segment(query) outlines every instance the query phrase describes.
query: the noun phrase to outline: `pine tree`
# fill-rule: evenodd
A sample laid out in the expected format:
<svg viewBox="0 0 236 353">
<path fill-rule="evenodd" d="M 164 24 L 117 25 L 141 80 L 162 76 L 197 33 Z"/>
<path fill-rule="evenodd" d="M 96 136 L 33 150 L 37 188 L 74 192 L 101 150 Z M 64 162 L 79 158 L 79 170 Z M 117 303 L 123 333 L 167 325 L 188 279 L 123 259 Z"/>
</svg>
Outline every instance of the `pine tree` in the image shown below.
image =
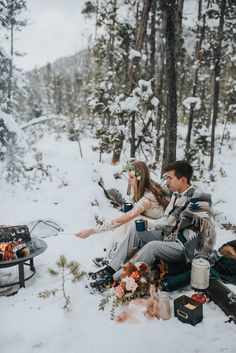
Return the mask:
<svg viewBox="0 0 236 353">
<path fill-rule="evenodd" d="M 174 161 L 176 158 L 177 130 L 177 89 L 176 66 L 176 39 L 175 35 L 176 31 L 176 5 L 175 0 L 169 0 L 165 1 L 161 1 L 161 6 L 165 20 L 165 37 L 166 41 L 165 45 L 166 57 L 166 64 L 165 68 L 167 84 L 166 112 L 165 127 L 164 151 L 163 155 L 162 170 L 163 170 L 164 165 Z"/>
<path fill-rule="evenodd" d="M 9 55 L 7 61 L 9 65 L 7 69 L 7 89 L 5 93 L 7 102 L 7 106 L 6 111 L 8 113 L 12 112 L 13 106 L 13 96 L 17 89 L 16 81 L 14 77 L 13 66 L 14 58 L 16 54 L 14 47 L 15 41 L 15 32 L 21 30 L 22 27 L 26 25 L 26 21 L 19 19 L 21 12 L 26 9 L 26 0 L 4 0 L 0 3 L 2 16 L 1 17 L 1 26 L 5 29 L 6 33 L 6 38 L 8 41 L 10 50 L 9 51 Z"/>
</svg>

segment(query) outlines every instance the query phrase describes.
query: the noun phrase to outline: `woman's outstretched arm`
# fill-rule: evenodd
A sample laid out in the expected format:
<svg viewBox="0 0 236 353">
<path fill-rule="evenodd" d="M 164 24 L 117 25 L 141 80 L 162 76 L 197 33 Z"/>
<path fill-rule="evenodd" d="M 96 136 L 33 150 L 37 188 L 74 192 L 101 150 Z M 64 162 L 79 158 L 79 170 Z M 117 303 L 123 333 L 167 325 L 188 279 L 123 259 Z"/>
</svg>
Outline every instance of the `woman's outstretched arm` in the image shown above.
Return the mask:
<svg viewBox="0 0 236 353">
<path fill-rule="evenodd" d="M 139 201 L 132 210 L 128 211 L 128 212 L 123 214 L 119 217 L 115 219 L 108 223 L 104 223 L 103 225 L 98 226 L 95 228 L 93 228 L 85 230 L 75 233 L 75 236 L 85 239 L 86 238 L 93 234 L 115 229 L 116 228 L 130 221 L 140 215 L 152 206 L 152 204 L 150 200 L 144 197 L 139 200 Z"/>
</svg>

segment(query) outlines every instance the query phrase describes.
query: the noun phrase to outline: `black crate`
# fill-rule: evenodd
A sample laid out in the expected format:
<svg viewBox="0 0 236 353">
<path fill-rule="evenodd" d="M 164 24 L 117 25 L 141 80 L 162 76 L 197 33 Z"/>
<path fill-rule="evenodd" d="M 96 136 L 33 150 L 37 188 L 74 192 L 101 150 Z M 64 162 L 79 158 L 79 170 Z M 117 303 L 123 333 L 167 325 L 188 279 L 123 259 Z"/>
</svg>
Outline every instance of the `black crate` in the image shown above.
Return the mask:
<svg viewBox="0 0 236 353">
<path fill-rule="evenodd" d="M 174 314 L 178 319 L 184 323 L 186 323 L 190 324 L 194 326 L 198 323 L 202 321 L 203 317 L 203 304 L 187 296 L 184 295 L 174 300 Z"/>
</svg>

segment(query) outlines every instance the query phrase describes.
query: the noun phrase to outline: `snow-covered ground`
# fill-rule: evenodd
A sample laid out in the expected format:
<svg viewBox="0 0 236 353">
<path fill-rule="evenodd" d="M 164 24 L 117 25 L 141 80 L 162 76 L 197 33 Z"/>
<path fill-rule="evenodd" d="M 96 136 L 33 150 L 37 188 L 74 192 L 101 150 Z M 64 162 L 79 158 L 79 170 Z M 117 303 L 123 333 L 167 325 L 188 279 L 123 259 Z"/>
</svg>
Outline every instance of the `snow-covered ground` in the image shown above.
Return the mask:
<svg viewBox="0 0 236 353">
<path fill-rule="evenodd" d="M 51 219 L 56 221 L 64 228 L 64 232 L 44 239 L 48 246 L 47 250 L 35 259 L 36 275 L 26 283 L 26 288 L 21 288 L 15 296 L 0 296 L 1 327 L 0 334 L 0 353 L 10 352 L 27 353 L 35 352 L 54 353 L 122 353 L 164 352 L 213 353 L 221 352 L 236 353 L 235 323 L 225 323 L 228 317 L 212 302 L 204 305 L 204 320 L 195 327 L 180 322 L 173 316 L 169 321 L 157 320 L 149 320 L 142 311 L 137 314 L 138 323 L 134 324 L 127 323 L 119 324 L 110 320 L 110 309 L 109 304 L 104 312 L 98 310 L 101 294 L 91 295 L 85 287 L 86 279 L 77 284 L 67 283 L 66 289 L 72 303 L 72 311 L 68 313 L 63 310 L 63 298 L 51 297 L 45 300 L 38 296 L 39 292 L 57 287 L 59 283 L 58 279 L 50 276 L 47 267 L 54 267 L 59 256 L 63 254 L 70 260 L 77 260 L 85 271 L 96 270 L 91 260 L 95 256 L 104 255 L 103 250 L 109 240 L 110 232 L 92 236 L 86 240 L 75 238 L 75 232 L 95 225 L 95 216 L 110 220 L 120 212 L 111 207 L 102 190 L 96 183 L 101 176 L 108 188 L 115 187 L 125 195 L 126 191 L 126 180 L 114 180 L 113 175 L 121 167 L 112 167 L 104 157 L 104 164 L 98 163 L 98 156 L 90 147 L 96 141 L 89 139 L 82 139 L 84 158 L 80 156 L 77 142 L 68 142 L 65 138 L 57 142 L 53 136 L 46 136 L 38 146 L 42 151 L 46 162 L 59 169 L 54 173 L 52 181 L 46 181 L 30 190 L 26 190 L 20 185 L 12 186 L 0 181 L 1 201 L 0 224 L 20 224 L 39 219 Z M 234 207 L 236 171 L 235 162 L 236 153 L 234 148 L 223 147 L 222 155 L 216 154 L 215 183 L 204 183 L 201 187 L 212 193 L 216 217 L 217 237 L 217 247 L 236 237 L 232 232 L 222 229 L 221 223 L 231 222 L 236 225 L 236 216 Z M 8 270 L 0 270 L 0 281 L 13 280 L 18 274 L 13 269 L 10 276 Z M 171 293 L 172 300 L 181 294 L 192 295 L 191 287 L 187 287 L 184 291 Z M 232 126 L 231 135 L 236 137 L 236 128 Z M 96 199 L 100 206 L 91 206 Z M 218 172 L 222 166 L 225 174 Z M 236 286 L 228 286 L 236 292 Z"/>
</svg>

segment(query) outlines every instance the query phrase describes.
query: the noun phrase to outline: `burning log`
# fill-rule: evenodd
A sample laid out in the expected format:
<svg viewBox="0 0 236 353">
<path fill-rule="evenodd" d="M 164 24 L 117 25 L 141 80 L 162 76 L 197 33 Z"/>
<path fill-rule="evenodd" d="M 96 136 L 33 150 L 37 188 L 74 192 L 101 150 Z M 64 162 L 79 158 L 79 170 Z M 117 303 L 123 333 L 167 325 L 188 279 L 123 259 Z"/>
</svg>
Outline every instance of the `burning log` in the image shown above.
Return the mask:
<svg viewBox="0 0 236 353">
<path fill-rule="evenodd" d="M 8 242 L 6 243 L 0 243 L 0 261 L 7 261 L 14 260 L 21 257 L 28 256 L 30 253 L 30 251 L 26 244 L 22 242 Z"/>
</svg>

